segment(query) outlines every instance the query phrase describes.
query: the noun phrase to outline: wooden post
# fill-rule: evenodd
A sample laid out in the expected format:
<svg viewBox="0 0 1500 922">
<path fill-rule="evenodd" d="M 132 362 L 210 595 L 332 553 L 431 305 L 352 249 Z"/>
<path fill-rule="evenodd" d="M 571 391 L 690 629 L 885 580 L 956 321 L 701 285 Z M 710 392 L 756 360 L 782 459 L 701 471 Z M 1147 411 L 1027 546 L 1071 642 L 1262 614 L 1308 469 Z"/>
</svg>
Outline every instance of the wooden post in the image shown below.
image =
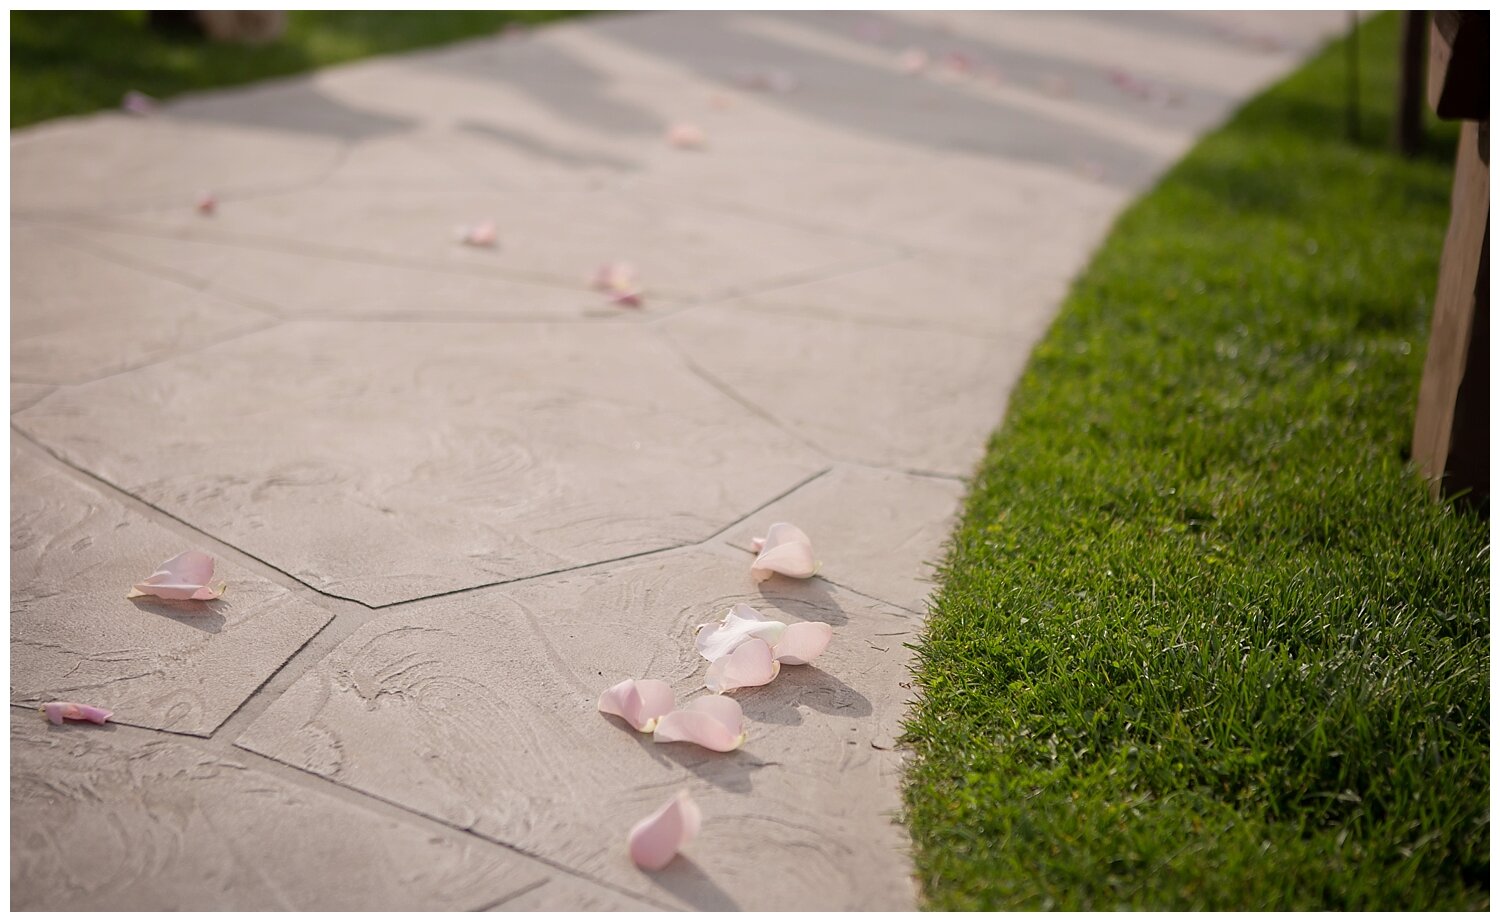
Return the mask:
<svg viewBox="0 0 1500 922">
<path fill-rule="evenodd" d="M 1407 11 L 1402 14 L 1402 31 L 1396 116 L 1393 123 L 1392 143 L 1395 150 L 1408 158 L 1419 152 L 1423 139 L 1422 110 L 1423 106 L 1427 28 L 1427 14 L 1423 11 Z"/>
<path fill-rule="evenodd" d="M 1419 395 L 1411 456 L 1437 495 L 1461 492 L 1474 504 L 1487 504 L 1489 490 L 1488 321 L 1488 273 L 1489 185 L 1488 144 L 1488 13 L 1436 12 L 1432 18 L 1428 98 L 1440 117 L 1463 119 L 1453 187 L 1451 217 L 1441 259 L 1431 333 Z"/>
</svg>

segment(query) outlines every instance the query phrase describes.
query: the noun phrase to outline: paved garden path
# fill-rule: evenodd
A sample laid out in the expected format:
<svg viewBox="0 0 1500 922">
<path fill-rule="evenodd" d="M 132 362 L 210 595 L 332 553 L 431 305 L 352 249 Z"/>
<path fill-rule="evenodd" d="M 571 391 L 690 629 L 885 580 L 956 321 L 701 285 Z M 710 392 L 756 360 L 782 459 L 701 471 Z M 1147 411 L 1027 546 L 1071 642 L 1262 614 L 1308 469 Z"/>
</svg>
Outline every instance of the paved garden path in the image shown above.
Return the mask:
<svg viewBox="0 0 1500 922">
<path fill-rule="evenodd" d="M 908 654 L 961 493 L 1033 344 L 1114 216 L 1208 128 L 1347 24 L 1343 14 L 964 14 L 614 15 L 179 100 L 146 117 L 107 112 L 12 135 L 12 897 L 14 908 L 584 908 L 907 909 L 917 901 L 898 812 Z M 651 742 L 594 711 L 599 692 L 625 677 L 662 677 L 685 699 L 703 683 L 692 630 L 742 600 L 777 618 L 831 623 L 835 640 L 822 659 L 739 696 L 752 726 L 745 748 L 728 755 Z M 629 826 L 685 787 L 704 810 L 702 835 L 664 872 L 637 870 L 623 848 Z M 128 586 L 188 547 L 213 552 L 230 592 L 217 604 L 126 601 Z M 808 531 L 823 563 L 821 579 L 752 581 L 749 540 L 782 519 Z M 639 267 L 644 306 L 617 306 L 588 285 L 596 265 L 619 257 Z M 112 707 L 115 724 L 49 726 L 34 707 L 55 698 Z M 455 228 L 492 218 L 499 233 L 493 248 L 460 245 Z M 673 148 L 663 136 L 678 122 L 702 129 L 701 149 Z M 216 214 L 194 210 L 201 189 L 218 195 Z"/>
</svg>

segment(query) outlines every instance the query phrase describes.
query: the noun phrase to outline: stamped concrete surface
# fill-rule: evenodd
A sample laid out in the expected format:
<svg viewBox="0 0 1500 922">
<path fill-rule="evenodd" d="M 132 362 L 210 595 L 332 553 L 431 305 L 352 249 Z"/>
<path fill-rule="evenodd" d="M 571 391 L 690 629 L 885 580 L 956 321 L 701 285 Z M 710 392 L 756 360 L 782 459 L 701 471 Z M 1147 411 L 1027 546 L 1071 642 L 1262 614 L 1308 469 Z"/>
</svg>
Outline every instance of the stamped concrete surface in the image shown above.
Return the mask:
<svg viewBox="0 0 1500 922">
<path fill-rule="evenodd" d="M 909 658 L 963 487 L 1037 338 L 1114 216 L 1205 131 L 1348 24 L 1343 14 L 1140 13 L 614 14 L 170 102 L 149 118 L 110 112 L 41 125 L 12 135 L 12 907 L 28 909 L 912 909 L 918 900 L 898 810 Z M 599 692 L 626 677 L 665 679 L 682 702 L 704 693 L 693 630 L 741 601 L 783 620 L 828 622 L 835 638 L 824 657 L 737 695 L 750 723 L 746 746 L 728 755 L 652 741 L 594 710 Z M 685 788 L 704 809 L 702 834 L 662 872 L 637 869 L 623 847 L 630 825 Z M 215 553 L 231 592 L 217 604 L 126 601 L 124 592 L 162 560 L 192 546 Z M 823 568 L 815 579 L 752 581 L 750 541 L 775 521 L 794 521 L 810 534 Z M 636 265 L 645 291 L 641 308 L 616 306 L 589 285 L 595 267 L 618 258 Z M 46 725 L 34 707 L 59 697 L 114 709 L 115 726 Z M 499 229 L 495 247 L 462 246 L 460 229 L 488 219 Z M 663 138 L 679 122 L 702 128 L 700 148 L 676 149 Z M 212 216 L 192 207 L 205 189 L 221 200 Z"/>
</svg>

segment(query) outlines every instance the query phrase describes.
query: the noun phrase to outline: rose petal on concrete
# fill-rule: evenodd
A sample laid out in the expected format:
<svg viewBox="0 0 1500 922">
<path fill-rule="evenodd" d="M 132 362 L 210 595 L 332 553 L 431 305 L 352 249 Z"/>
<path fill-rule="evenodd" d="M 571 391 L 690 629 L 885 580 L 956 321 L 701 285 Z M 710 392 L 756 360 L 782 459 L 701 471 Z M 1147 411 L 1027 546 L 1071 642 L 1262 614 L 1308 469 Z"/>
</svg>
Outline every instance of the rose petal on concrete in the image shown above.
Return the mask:
<svg viewBox="0 0 1500 922">
<path fill-rule="evenodd" d="M 773 655 L 771 646 L 759 638 L 750 638 L 729 654 L 716 659 L 710 666 L 705 677 L 705 686 L 716 695 L 739 688 L 766 685 L 776 677 L 780 668 Z"/>
<path fill-rule="evenodd" d="M 634 265 L 622 260 L 615 260 L 603 264 L 596 270 L 592 282 L 593 287 L 599 290 L 608 292 L 635 287 L 637 275 Z"/>
<path fill-rule="evenodd" d="M 684 708 L 665 715 L 656 726 L 654 740 L 661 743 L 689 742 L 717 752 L 728 752 L 738 748 L 746 738 L 742 708 L 737 701 L 721 696 L 710 696 L 697 699 Z"/>
<path fill-rule="evenodd" d="M 158 104 L 154 98 L 140 91 L 130 90 L 124 96 L 122 100 L 122 107 L 125 111 L 135 115 L 147 115 L 152 114 L 156 111 Z"/>
<path fill-rule="evenodd" d="M 832 629 L 830 625 L 818 621 L 789 624 L 773 647 L 773 651 L 776 661 L 785 665 L 805 665 L 823 653 L 828 647 L 832 637 Z"/>
<path fill-rule="evenodd" d="M 329 614 L 276 584 L 227 561 L 217 561 L 217 574 L 234 582 L 236 591 L 213 603 L 146 598 L 125 602 L 121 590 L 142 578 L 142 561 L 160 560 L 161 551 L 183 539 L 39 457 L 41 453 L 15 437 L 11 454 L 11 701 L 35 708 L 49 701 L 83 701 L 112 710 L 121 723 L 207 737 L 329 620 Z"/>
<path fill-rule="evenodd" d="M 464 229 L 461 242 L 471 246 L 482 247 L 491 247 L 496 244 L 498 236 L 495 222 L 487 220 Z"/>
<path fill-rule="evenodd" d="M 600 712 L 620 717 L 640 732 L 651 732 L 656 728 L 658 719 L 672 711 L 675 706 L 675 697 L 670 685 L 659 680 L 649 679 L 636 680 L 627 679 L 608 689 L 600 696 L 597 707 Z"/>
<path fill-rule="evenodd" d="M 200 214 L 207 215 L 213 215 L 216 211 L 218 200 L 211 192 L 204 192 L 199 195 L 195 204 L 196 209 Z"/>
<path fill-rule="evenodd" d="M 701 812 L 687 791 L 682 791 L 673 799 L 656 811 L 636 824 L 629 833 L 628 842 L 631 858 L 637 865 L 648 870 L 661 870 L 675 857 L 678 852 L 695 838 L 701 826 Z"/>
<path fill-rule="evenodd" d="M 776 573 L 795 578 L 809 578 L 816 573 L 818 567 L 809 537 L 795 526 L 788 523 L 775 523 L 770 528 L 759 550 L 759 555 L 752 565 L 751 574 L 758 581 L 764 581 Z"/>
<path fill-rule="evenodd" d="M 54 701 L 43 704 L 40 709 L 51 723 L 60 725 L 66 720 L 84 720 L 97 724 L 103 724 L 112 716 L 112 712 L 103 708 L 71 702 Z"/>
<path fill-rule="evenodd" d="M 671 126 L 667 133 L 667 141 L 671 146 L 681 149 L 699 149 L 704 146 L 706 139 L 705 133 L 698 126 L 686 123 L 679 123 Z"/>
<path fill-rule="evenodd" d="M 739 603 L 732 607 L 717 624 L 707 624 L 700 626 L 695 641 L 699 653 L 711 662 L 731 653 L 747 640 L 757 637 L 773 645 L 787 626 L 780 622 L 769 619 L 747 604 Z"/>
<path fill-rule="evenodd" d="M 926 70 L 930 62 L 930 55 L 924 49 L 912 48 L 901 53 L 897 59 L 897 67 L 903 74 L 916 75 Z"/>
<path fill-rule="evenodd" d="M 211 600 L 219 598 L 225 589 L 225 584 L 221 583 L 216 587 L 211 585 L 214 569 L 214 557 L 199 551 L 186 551 L 166 561 L 149 577 L 135 585 L 128 598 L 150 595 L 166 599 L 187 600 Z"/>
</svg>

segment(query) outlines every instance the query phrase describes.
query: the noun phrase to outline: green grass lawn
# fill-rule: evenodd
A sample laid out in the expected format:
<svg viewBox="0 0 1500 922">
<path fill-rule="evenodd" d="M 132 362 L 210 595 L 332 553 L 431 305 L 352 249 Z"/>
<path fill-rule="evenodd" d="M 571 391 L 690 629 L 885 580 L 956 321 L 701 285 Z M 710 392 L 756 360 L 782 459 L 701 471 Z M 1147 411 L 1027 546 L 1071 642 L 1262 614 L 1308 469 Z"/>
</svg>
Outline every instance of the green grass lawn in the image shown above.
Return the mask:
<svg viewBox="0 0 1500 922">
<path fill-rule="evenodd" d="M 217 43 L 178 34 L 165 34 L 147 27 L 145 11 L 60 12 L 12 11 L 11 16 L 11 124 L 13 128 L 55 117 L 117 107 L 126 91 L 134 89 L 162 99 L 186 91 L 230 85 L 294 73 L 381 53 L 394 52 L 494 33 L 512 23 L 533 24 L 575 14 L 567 11 L 291 11 L 286 32 L 278 41 L 263 45 Z"/>
<path fill-rule="evenodd" d="M 1384 151 L 1394 99 L 1397 22 L 1388 14 L 1361 32 L 1363 144 L 1344 139 L 1344 46 L 1337 45 L 1242 110 L 1124 215 L 1072 292 L 1034 358 L 978 473 L 948 557 L 918 660 L 920 701 L 907 727 L 915 753 L 905 794 L 927 906 L 936 909 L 1042 908 L 1391 909 L 1488 907 L 1489 646 L 1487 510 L 1469 514 L 1430 501 L 1406 458 L 1452 182 L 1453 126 L 1439 128 L 1428 155 L 1409 162 Z"/>
</svg>

